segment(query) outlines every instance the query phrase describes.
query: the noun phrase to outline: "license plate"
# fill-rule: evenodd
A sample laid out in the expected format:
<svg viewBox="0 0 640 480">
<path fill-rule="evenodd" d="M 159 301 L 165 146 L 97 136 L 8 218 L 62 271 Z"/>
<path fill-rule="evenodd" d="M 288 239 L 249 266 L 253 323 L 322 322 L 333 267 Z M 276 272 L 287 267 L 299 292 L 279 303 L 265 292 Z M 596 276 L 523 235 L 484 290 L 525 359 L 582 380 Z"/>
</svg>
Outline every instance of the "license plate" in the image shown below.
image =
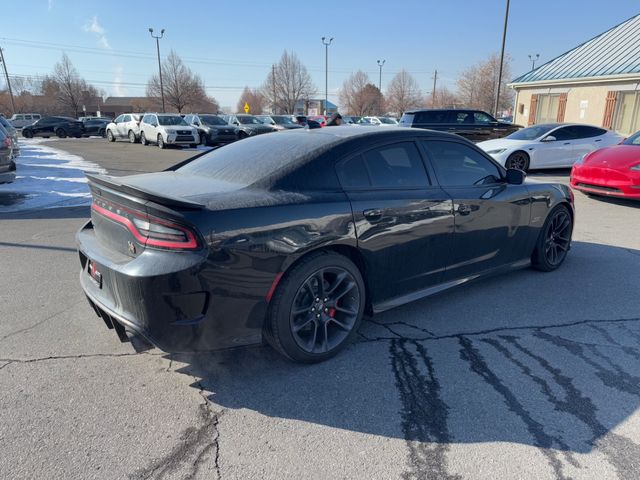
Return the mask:
<svg viewBox="0 0 640 480">
<path fill-rule="evenodd" d="M 94 261 L 89 260 L 88 263 L 88 271 L 89 275 L 99 288 L 102 288 L 102 275 L 98 270 L 97 266 Z"/>
</svg>

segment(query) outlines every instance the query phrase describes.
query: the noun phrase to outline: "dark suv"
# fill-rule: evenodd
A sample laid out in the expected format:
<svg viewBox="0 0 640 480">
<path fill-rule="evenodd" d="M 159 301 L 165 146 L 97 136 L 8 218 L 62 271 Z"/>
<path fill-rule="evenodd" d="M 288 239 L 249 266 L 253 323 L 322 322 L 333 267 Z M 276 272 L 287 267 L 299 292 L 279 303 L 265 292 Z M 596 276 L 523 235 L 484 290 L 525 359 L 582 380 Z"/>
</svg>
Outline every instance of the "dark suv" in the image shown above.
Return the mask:
<svg viewBox="0 0 640 480">
<path fill-rule="evenodd" d="M 522 128 L 522 126 L 499 121 L 485 112 L 477 110 L 449 109 L 427 109 L 409 111 L 404 114 L 399 122 L 401 127 L 407 127 L 428 129 L 458 134 L 472 141 L 477 142 L 504 137 Z"/>
<path fill-rule="evenodd" d="M 22 135 L 27 138 L 40 137 L 48 138 L 55 135 L 62 139 L 68 136 L 80 138 L 84 133 L 84 126 L 82 122 L 68 117 L 55 117 L 43 117 L 32 125 L 26 126 L 22 129 Z"/>
</svg>

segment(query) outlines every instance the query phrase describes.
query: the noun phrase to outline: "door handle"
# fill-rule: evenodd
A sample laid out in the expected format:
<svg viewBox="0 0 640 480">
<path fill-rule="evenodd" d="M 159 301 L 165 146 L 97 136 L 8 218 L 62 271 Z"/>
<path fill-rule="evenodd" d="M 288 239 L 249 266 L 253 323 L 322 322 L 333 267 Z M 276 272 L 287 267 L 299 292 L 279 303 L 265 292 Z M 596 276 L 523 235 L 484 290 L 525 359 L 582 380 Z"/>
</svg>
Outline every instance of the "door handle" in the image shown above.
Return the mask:
<svg viewBox="0 0 640 480">
<path fill-rule="evenodd" d="M 380 220 L 382 218 L 383 212 L 381 209 L 369 209 L 363 211 L 363 214 L 366 219 L 371 222 L 375 222 Z"/>
<path fill-rule="evenodd" d="M 599 142 L 602 140 L 600 139 L 596 139 L 595 142 Z"/>
<path fill-rule="evenodd" d="M 566 142 L 562 145 L 570 145 L 570 142 Z"/>
<path fill-rule="evenodd" d="M 459 204 L 457 208 L 457 210 L 458 214 L 463 215 L 468 215 L 471 213 L 472 209 L 470 205 L 464 204 Z"/>
</svg>

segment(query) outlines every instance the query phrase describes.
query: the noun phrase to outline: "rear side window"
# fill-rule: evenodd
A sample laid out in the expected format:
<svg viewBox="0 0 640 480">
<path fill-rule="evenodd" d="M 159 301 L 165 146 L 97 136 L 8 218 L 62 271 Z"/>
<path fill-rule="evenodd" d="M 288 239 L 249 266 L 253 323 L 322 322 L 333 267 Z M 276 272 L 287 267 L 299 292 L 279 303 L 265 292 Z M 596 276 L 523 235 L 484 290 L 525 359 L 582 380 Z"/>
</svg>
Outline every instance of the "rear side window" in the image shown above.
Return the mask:
<svg viewBox="0 0 640 480">
<path fill-rule="evenodd" d="M 447 123 L 447 119 L 448 111 L 439 111 L 428 111 L 418 112 L 416 115 L 415 123 L 424 124 L 422 123 L 431 124 L 436 124 Z"/>
<path fill-rule="evenodd" d="M 466 145 L 455 142 L 428 140 L 423 142 L 428 151 L 430 159 L 441 186 L 476 186 L 496 183 L 502 178 L 498 167 L 480 153 Z"/>
<path fill-rule="evenodd" d="M 130 122 L 131 120 L 131 116 L 129 115 L 125 115 L 122 121 L 125 122 Z"/>
<path fill-rule="evenodd" d="M 338 175 L 344 188 L 423 188 L 431 184 L 430 183 L 419 152 L 414 142 L 403 142 L 373 149 L 343 162 L 338 168 Z"/>
<path fill-rule="evenodd" d="M 589 126 L 575 125 L 577 126 L 566 127 L 571 130 L 577 139 L 594 137 L 602 135 L 606 133 L 606 130 L 597 127 Z"/>
<path fill-rule="evenodd" d="M 474 124 L 474 115 L 470 112 L 451 112 L 451 123 L 462 124 Z"/>
</svg>

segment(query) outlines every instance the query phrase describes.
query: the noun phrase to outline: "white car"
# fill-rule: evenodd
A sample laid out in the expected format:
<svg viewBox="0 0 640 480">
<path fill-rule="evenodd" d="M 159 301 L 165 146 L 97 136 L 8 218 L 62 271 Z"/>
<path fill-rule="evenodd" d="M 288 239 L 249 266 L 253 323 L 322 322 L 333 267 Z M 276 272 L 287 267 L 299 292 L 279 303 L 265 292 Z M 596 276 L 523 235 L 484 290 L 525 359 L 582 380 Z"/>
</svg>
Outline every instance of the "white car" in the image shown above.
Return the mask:
<svg viewBox="0 0 640 480">
<path fill-rule="evenodd" d="M 146 113 L 142 118 L 140 128 L 140 142 L 144 145 L 151 143 L 157 144 L 160 149 L 164 149 L 168 145 L 181 145 L 196 148 L 200 142 L 199 134 L 196 128 L 191 126 L 178 114 Z"/>
<path fill-rule="evenodd" d="M 578 124 L 562 124 L 555 123 L 536 125 L 519 130 L 504 138 L 485 141 L 476 144 L 506 168 L 515 168 L 525 171 L 529 169 L 562 168 L 570 167 L 585 155 L 597 149 L 618 144 L 622 141 L 623 137 L 612 131 L 590 125 Z"/>
<path fill-rule="evenodd" d="M 131 143 L 136 143 L 140 138 L 140 125 L 142 114 L 138 113 L 129 113 L 120 115 L 106 126 L 106 136 L 109 142 L 114 142 L 118 139 L 127 139 Z"/>
<path fill-rule="evenodd" d="M 385 127 L 399 126 L 398 121 L 390 117 L 374 116 L 364 116 L 359 122 L 359 124 L 366 125 L 375 125 Z"/>
</svg>

